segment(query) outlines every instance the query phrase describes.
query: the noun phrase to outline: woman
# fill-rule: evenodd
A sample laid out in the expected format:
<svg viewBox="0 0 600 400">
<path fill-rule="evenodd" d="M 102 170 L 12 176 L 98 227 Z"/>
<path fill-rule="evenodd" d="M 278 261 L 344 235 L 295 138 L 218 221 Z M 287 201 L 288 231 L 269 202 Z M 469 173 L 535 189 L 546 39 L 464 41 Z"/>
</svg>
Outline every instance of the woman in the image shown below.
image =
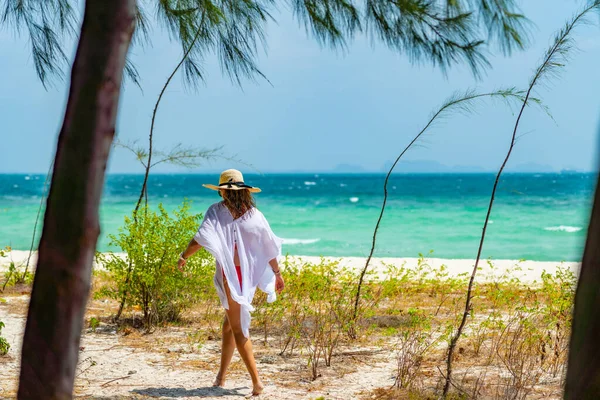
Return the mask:
<svg viewBox="0 0 600 400">
<path fill-rule="evenodd" d="M 259 193 L 260 189 L 246 185 L 241 172 L 232 169 L 223 172 L 220 177 L 219 185 L 202 185 L 210 189 L 218 191 L 223 200 L 209 208 L 197 233 L 180 256 L 178 265 L 181 270 L 187 259 L 202 247 L 206 248 L 216 259 L 216 270 L 214 281 L 219 296 L 226 313 L 223 325 L 221 362 L 214 386 L 224 386 L 226 373 L 236 346 L 250 374 L 253 385 L 253 395 L 259 395 L 264 389 L 258 374 L 249 336 L 250 314 L 253 309 L 251 303 L 257 287 L 268 294 L 267 302 L 272 302 L 284 287 L 277 259 L 281 254 L 281 239 L 275 236 L 263 214 L 256 208 L 252 193 Z"/>
</svg>

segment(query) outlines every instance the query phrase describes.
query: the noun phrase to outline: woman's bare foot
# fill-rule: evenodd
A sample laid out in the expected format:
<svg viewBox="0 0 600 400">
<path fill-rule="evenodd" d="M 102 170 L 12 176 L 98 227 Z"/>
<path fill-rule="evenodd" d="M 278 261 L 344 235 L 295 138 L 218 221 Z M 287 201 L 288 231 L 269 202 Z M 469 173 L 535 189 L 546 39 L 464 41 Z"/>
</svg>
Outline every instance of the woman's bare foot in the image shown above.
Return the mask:
<svg viewBox="0 0 600 400">
<path fill-rule="evenodd" d="M 263 393 L 264 389 L 264 385 L 260 381 L 256 384 L 253 384 L 253 389 L 252 394 L 253 396 L 257 396 Z"/>
<path fill-rule="evenodd" d="M 225 382 L 225 378 L 223 377 L 219 374 L 218 373 L 213 384 L 213 387 L 224 387 Z"/>
</svg>

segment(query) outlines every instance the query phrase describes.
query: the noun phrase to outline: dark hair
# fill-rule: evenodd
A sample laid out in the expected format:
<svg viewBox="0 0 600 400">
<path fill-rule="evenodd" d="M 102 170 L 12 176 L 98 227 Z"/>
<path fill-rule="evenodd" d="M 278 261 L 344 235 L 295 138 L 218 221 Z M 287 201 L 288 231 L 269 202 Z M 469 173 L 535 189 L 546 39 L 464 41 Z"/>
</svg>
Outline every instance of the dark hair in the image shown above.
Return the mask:
<svg viewBox="0 0 600 400">
<path fill-rule="evenodd" d="M 241 190 L 220 190 L 219 193 L 223 199 L 223 203 L 229 210 L 233 216 L 236 220 L 257 205 L 252 195 L 248 189 L 243 189 Z"/>
</svg>

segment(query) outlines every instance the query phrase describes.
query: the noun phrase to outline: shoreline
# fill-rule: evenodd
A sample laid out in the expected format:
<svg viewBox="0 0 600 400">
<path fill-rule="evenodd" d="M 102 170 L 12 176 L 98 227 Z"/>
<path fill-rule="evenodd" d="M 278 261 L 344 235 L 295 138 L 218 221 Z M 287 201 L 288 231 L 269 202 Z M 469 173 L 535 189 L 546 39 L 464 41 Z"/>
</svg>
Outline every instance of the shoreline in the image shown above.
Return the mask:
<svg viewBox="0 0 600 400">
<path fill-rule="evenodd" d="M 510 260 L 490 260 L 493 268 L 489 265 L 487 259 L 481 259 L 478 266 L 477 282 L 493 282 L 505 278 L 515 278 L 524 283 L 540 282 L 543 271 L 553 275 L 559 268 L 567 268 L 577 277 L 581 262 Z M 450 277 L 470 276 L 474 265 L 475 259 L 449 259 L 424 257 L 421 267 L 421 272 L 428 272 L 441 271 L 442 266 L 446 267 L 443 273 Z M 379 281 L 386 279 L 388 266 L 393 266 L 415 272 L 419 270 L 419 258 L 409 257 L 373 257 L 369 264 L 369 269 Z M 340 267 L 344 267 L 354 271 L 361 271 L 366 262 L 366 257 L 354 257 L 306 256 L 287 256 L 288 261 L 300 264 L 305 263 L 320 263 L 322 259 L 327 262 L 338 262 Z M 30 251 L 12 250 L 7 257 L 0 258 L 0 272 L 5 272 L 13 260 L 16 265 L 25 263 Z M 32 255 L 30 263 L 31 270 L 35 269 L 35 264 L 37 260 L 37 250 Z M 279 263 L 284 265 L 286 257 L 282 256 Z"/>
</svg>

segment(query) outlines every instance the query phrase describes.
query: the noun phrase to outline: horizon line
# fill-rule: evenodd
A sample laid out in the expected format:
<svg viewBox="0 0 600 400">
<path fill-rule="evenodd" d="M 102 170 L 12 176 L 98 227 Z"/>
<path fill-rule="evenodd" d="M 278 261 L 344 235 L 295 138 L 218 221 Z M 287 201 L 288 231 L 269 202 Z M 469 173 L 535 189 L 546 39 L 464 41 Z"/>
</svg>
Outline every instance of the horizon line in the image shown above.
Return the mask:
<svg viewBox="0 0 600 400">
<path fill-rule="evenodd" d="M 311 174 L 334 175 L 387 175 L 387 171 L 360 171 L 356 172 L 332 171 L 293 171 L 292 171 L 244 172 L 245 175 L 292 175 Z M 482 175 L 497 174 L 497 171 L 492 170 L 486 171 L 486 170 L 481 171 L 401 171 L 393 172 L 392 175 Z M 504 171 L 503 174 L 597 174 L 599 171 L 585 170 L 573 170 L 565 169 L 558 171 L 533 171 L 521 170 Z M 151 175 L 207 175 L 220 174 L 221 171 L 216 171 L 192 172 L 152 172 Z M 4 172 L 0 171 L 0 175 L 46 175 L 48 172 Z M 138 175 L 143 176 L 145 172 L 123 172 L 110 172 L 106 173 L 107 176 L 114 175 Z"/>
</svg>

